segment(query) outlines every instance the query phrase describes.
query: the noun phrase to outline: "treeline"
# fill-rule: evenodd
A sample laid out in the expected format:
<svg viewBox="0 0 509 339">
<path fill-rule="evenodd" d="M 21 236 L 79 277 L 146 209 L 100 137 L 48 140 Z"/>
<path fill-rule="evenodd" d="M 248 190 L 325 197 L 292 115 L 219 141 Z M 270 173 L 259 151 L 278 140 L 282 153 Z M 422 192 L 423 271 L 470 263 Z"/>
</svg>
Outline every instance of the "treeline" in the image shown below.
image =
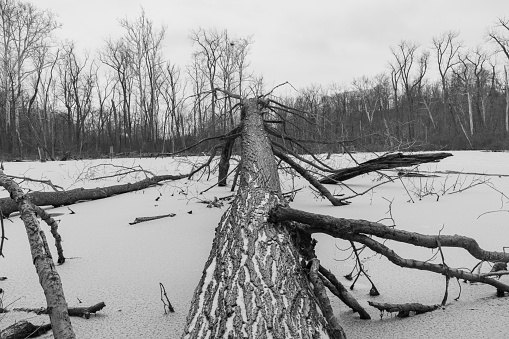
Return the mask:
<svg viewBox="0 0 509 339">
<path fill-rule="evenodd" d="M 354 80 L 351 88 L 345 89 L 332 86 L 326 89 L 311 86 L 302 91 L 300 95 L 287 101 L 287 105 L 297 108 L 302 114 L 285 114 L 284 118 L 288 130 L 304 139 L 343 140 L 346 146 L 363 150 L 414 149 L 509 149 L 509 99 L 508 70 L 505 65 L 496 63 L 495 55 L 501 55 L 507 64 L 509 60 L 509 21 L 499 20 L 499 26 L 489 33 L 493 49 L 489 51 L 478 47 L 472 50 L 461 45 L 458 32 L 447 32 L 433 39 L 433 51 L 421 49 L 417 44 L 406 41 L 391 49 L 393 58 L 389 63 L 389 70 L 373 77 L 364 76 Z M 440 75 L 431 81 L 427 70 L 434 65 Z"/>
<path fill-rule="evenodd" d="M 119 20 L 124 34 L 107 40 L 97 51 L 86 53 L 78 51 L 74 42 L 58 41 L 54 36 L 55 31 L 61 28 L 52 13 L 18 0 L 0 0 L 0 152 L 3 158 L 33 157 L 38 154 L 54 159 L 69 157 L 95 157 L 109 154 L 111 147 L 115 153 L 168 153 L 188 146 L 201 139 L 226 133 L 236 125 L 240 119 L 239 106 L 225 92 L 243 96 L 261 95 L 272 89 L 264 88 L 262 77 L 255 77 L 249 67 L 250 37 L 231 36 L 228 31 L 198 29 L 188 34 L 195 48 L 188 65 L 180 66 L 172 63 L 164 53 L 165 27 L 156 25 L 142 12 L 138 18 Z M 316 151 L 340 151 L 343 144 L 355 149 L 465 149 L 472 148 L 509 149 L 509 97 L 506 65 L 509 60 L 509 21 L 500 20 L 490 31 L 488 40 L 481 46 L 473 49 L 462 46 L 458 32 L 448 32 L 433 39 L 433 48 L 428 51 L 406 40 L 391 49 L 393 56 L 388 69 L 373 77 L 359 77 L 349 86 L 307 87 L 294 96 L 274 98 L 286 106 L 273 113 L 274 126 L 302 140 L 327 141 L 319 147 L 317 143 L 309 147 Z M 439 77 L 431 77 L 428 70 L 432 66 L 439 69 Z M 195 152 L 208 150 L 206 142 Z"/>
</svg>

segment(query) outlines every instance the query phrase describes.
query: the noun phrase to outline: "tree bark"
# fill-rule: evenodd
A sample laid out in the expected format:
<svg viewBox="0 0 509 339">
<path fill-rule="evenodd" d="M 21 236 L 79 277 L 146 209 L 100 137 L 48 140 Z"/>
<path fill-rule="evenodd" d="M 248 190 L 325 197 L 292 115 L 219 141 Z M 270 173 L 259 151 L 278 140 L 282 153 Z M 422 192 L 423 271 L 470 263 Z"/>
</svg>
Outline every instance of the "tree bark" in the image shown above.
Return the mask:
<svg viewBox="0 0 509 339">
<path fill-rule="evenodd" d="M 11 199 L 16 203 L 21 214 L 21 218 L 24 222 L 30 245 L 33 260 L 40 282 L 45 294 L 54 336 L 57 339 L 71 339 L 75 338 L 69 316 L 68 309 L 59 275 L 55 268 L 44 233 L 41 229 L 38 220 L 35 215 L 34 207 L 18 185 L 0 170 L 0 185 L 4 187 L 10 194 Z"/>
<path fill-rule="evenodd" d="M 269 140 L 264 131 L 263 122 L 256 98 L 243 101 L 244 128 L 242 133 L 241 170 L 239 189 L 233 203 L 223 216 L 216 230 L 216 235 L 200 281 L 195 291 L 183 336 L 185 338 L 247 338 L 343 338 L 327 321 L 320 311 L 306 271 L 300 263 L 300 257 L 288 230 L 280 224 L 268 221 L 268 214 L 271 208 L 284 202 L 281 192 L 276 164 Z"/>
</svg>

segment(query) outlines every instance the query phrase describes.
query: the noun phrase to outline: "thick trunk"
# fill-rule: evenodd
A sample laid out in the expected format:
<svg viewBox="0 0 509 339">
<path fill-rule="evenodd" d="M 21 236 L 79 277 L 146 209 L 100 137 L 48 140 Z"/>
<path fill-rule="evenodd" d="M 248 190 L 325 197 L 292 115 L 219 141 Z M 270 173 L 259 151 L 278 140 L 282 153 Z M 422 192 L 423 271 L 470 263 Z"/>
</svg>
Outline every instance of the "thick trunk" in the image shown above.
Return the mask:
<svg viewBox="0 0 509 339">
<path fill-rule="evenodd" d="M 264 131 L 263 121 L 255 99 L 244 101 L 244 128 L 242 136 L 242 161 L 240 185 L 236 198 L 224 215 L 216 230 L 216 236 L 201 279 L 195 291 L 183 336 L 185 338 L 325 338 L 330 337 L 341 338 L 342 333 L 332 332 L 320 311 L 305 270 L 301 265 L 299 255 L 288 230 L 279 224 L 268 221 L 268 213 L 271 208 L 283 202 L 276 165 L 269 140 Z"/>
</svg>

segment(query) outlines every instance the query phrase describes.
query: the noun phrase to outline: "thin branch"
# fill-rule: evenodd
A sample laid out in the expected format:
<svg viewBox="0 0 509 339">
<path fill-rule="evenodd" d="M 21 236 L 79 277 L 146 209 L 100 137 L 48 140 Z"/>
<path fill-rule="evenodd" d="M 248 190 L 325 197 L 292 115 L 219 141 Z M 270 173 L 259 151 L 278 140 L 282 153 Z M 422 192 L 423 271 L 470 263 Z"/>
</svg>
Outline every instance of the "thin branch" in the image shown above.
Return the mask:
<svg viewBox="0 0 509 339">
<path fill-rule="evenodd" d="M 349 204 L 346 202 L 333 196 L 327 188 L 318 182 L 318 180 L 311 175 L 303 168 L 298 164 L 291 159 L 291 158 L 275 148 L 273 148 L 274 154 L 289 165 L 299 173 L 303 177 L 309 182 L 324 196 L 335 206 L 340 206 Z"/>
</svg>

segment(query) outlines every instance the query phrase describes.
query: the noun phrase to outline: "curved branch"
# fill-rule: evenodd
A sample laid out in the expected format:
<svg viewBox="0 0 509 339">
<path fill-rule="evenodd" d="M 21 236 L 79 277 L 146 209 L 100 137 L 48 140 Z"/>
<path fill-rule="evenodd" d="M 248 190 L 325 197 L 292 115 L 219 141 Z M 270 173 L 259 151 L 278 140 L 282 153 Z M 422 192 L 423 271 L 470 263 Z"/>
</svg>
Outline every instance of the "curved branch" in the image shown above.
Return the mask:
<svg viewBox="0 0 509 339">
<path fill-rule="evenodd" d="M 441 264 L 437 264 L 411 259 L 402 258 L 389 248 L 373 239 L 361 234 L 347 234 L 344 238 L 349 240 L 358 242 L 365 245 L 374 251 L 385 256 L 391 262 L 401 267 L 429 271 L 460 279 L 488 284 L 497 288 L 497 289 L 509 292 L 509 285 L 503 283 L 498 280 L 493 279 L 477 274 L 473 274 L 463 270 L 449 267 Z"/>
<path fill-rule="evenodd" d="M 50 226 L 51 232 L 55 240 L 55 244 L 57 251 L 58 256 L 57 263 L 62 264 L 66 261 L 63 253 L 63 249 L 61 244 L 62 240 L 61 236 L 58 232 L 58 222 L 54 219 L 43 209 L 39 206 L 34 206 L 34 211 L 41 219 L 45 221 L 48 226 Z"/>
<path fill-rule="evenodd" d="M 280 221 L 291 220 L 308 225 L 298 225 L 305 231 L 309 233 L 324 233 L 338 238 L 349 239 L 351 235 L 364 234 L 376 236 L 380 238 L 387 239 L 428 248 L 438 248 L 437 239 L 439 238 L 441 247 L 451 247 L 462 248 L 468 251 L 476 259 L 493 262 L 509 262 L 509 253 L 493 251 L 488 251 L 481 248 L 475 239 L 459 235 L 428 235 L 401 230 L 378 223 L 364 220 L 360 220 L 339 218 L 307 212 L 290 208 L 290 207 L 279 206 L 271 211 L 271 218 L 275 221 Z"/>
</svg>

